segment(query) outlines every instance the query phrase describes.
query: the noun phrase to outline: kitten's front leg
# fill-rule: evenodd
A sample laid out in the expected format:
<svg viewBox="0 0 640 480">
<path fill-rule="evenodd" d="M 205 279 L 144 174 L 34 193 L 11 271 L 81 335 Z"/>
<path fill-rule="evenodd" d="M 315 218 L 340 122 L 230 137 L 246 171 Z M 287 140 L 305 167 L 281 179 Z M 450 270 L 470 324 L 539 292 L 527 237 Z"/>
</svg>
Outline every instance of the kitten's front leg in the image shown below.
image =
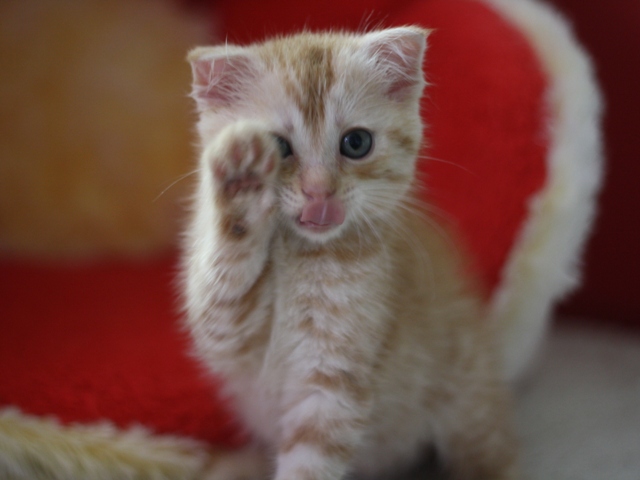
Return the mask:
<svg viewBox="0 0 640 480">
<path fill-rule="evenodd" d="M 232 374 L 237 369 L 245 367 L 243 360 L 251 357 L 268 336 L 271 302 L 268 294 L 270 273 L 269 250 L 275 226 L 276 180 L 280 158 L 276 141 L 261 124 L 248 121 L 239 121 L 222 130 L 204 149 L 200 162 L 200 183 L 196 194 L 194 215 L 187 235 L 186 276 L 186 290 L 189 327 L 201 356 L 217 373 Z"/>
<path fill-rule="evenodd" d="M 368 428 L 373 404 L 373 380 L 376 361 L 385 331 L 375 318 L 375 311 L 355 311 L 353 304 L 362 304 L 357 296 L 349 295 L 344 304 L 325 303 L 326 313 L 321 306 L 292 326 L 290 333 L 296 348 L 291 357 L 282 399 L 281 436 L 277 446 L 277 463 L 276 480 L 336 480 L 344 478 Z M 315 305 L 323 300 L 319 298 L 309 300 Z M 337 290 L 345 291 L 345 285 L 336 285 Z M 351 291 L 359 290 L 351 285 Z"/>
<path fill-rule="evenodd" d="M 275 480 L 339 480 L 345 477 L 348 468 L 360 443 L 369 420 L 370 408 L 370 398 L 367 390 L 353 378 L 349 372 L 343 372 L 333 376 L 318 372 L 314 374 L 316 381 L 323 386 L 288 408 L 282 419 L 283 425 L 283 436 L 278 446 L 277 465 Z"/>
</svg>

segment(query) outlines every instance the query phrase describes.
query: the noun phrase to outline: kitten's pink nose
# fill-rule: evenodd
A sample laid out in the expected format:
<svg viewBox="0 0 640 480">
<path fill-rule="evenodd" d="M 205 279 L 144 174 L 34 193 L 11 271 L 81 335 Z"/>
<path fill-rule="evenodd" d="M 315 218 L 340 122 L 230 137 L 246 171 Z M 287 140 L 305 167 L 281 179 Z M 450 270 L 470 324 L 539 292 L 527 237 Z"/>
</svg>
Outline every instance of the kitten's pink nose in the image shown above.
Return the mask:
<svg viewBox="0 0 640 480">
<path fill-rule="evenodd" d="M 345 213 L 344 206 L 341 200 L 334 195 L 335 192 L 329 192 L 323 188 L 319 188 L 307 187 L 302 190 L 307 199 L 307 201 L 303 207 L 300 219 L 300 222 L 304 224 L 311 224 L 319 226 L 340 225 L 345 221 Z"/>
</svg>

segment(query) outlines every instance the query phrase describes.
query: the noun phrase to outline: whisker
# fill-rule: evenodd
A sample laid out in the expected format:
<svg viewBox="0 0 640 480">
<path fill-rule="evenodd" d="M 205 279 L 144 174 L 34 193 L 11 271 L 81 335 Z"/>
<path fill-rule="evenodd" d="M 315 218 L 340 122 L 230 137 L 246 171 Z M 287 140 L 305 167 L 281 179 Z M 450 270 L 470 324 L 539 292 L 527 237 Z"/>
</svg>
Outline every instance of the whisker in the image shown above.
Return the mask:
<svg viewBox="0 0 640 480">
<path fill-rule="evenodd" d="M 403 196 L 402 202 L 417 208 L 415 213 L 423 215 L 425 211 L 431 214 L 436 215 L 442 219 L 445 225 L 450 225 L 454 226 L 456 224 L 456 220 L 445 210 L 419 197 L 414 194 L 410 193 L 404 197 Z M 374 191 L 376 196 L 387 193 L 391 193 L 395 194 L 396 190 L 391 187 L 382 185 L 376 187 Z"/>
<path fill-rule="evenodd" d="M 417 211 L 410 205 L 405 204 L 401 203 L 398 207 L 410 213 L 415 214 L 429 224 L 450 246 L 455 247 L 451 240 L 450 236 L 442 226 L 429 215 L 428 216 L 425 212 Z"/>
<path fill-rule="evenodd" d="M 396 199 L 395 195 L 391 196 L 390 194 L 395 194 L 395 189 L 382 187 L 374 189 L 376 194 L 371 201 L 373 205 L 380 206 L 380 211 L 387 210 L 390 202 L 395 202 L 395 211 L 402 211 L 408 214 L 417 216 L 427 223 L 443 240 L 449 246 L 458 254 L 460 254 L 459 245 L 456 244 L 451 236 L 441 223 L 436 221 L 431 214 L 438 214 L 438 208 L 427 203 L 410 195 L 404 197 L 400 199 Z M 443 211 L 442 215 L 446 221 L 448 216 Z M 455 226 L 454 221 L 447 221 L 453 226 Z"/>
<path fill-rule="evenodd" d="M 154 203 L 159 200 L 159 198 L 163 196 L 166 192 L 178 183 L 182 181 L 190 176 L 195 174 L 199 172 L 200 170 L 201 169 L 197 168 L 196 169 L 181 175 L 176 179 L 173 181 L 165 188 L 153 199 L 152 203 Z"/>
<path fill-rule="evenodd" d="M 418 159 L 419 161 L 423 160 L 436 162 L 441 163 L 455 167 L 456 167 L 474 176 L 477 176 L 477 174 L 468 168 L 462 165 L 455 162 L 439 158 L 424 154 L 419 154 Z"/>
</svg>

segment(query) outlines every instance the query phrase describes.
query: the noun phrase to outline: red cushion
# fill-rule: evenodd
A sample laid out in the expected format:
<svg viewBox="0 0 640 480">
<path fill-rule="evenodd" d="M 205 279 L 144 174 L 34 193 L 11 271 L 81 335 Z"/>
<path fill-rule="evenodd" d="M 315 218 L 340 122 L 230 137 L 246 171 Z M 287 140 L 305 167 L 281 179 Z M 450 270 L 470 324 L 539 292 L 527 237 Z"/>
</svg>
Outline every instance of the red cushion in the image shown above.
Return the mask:
<svg viewBox="0 0 640 480">
<path fill-rule="evenodd" d="M 110 262 L 80 266 L 33 265 L 7 260 L 0 262 L 0 315 L 2 330 L 0 337 L 0 405 L 16 405 L 26 413 L 38 415 L 55 414 L 62 422 L 95 422 L 106 418 L 122 427 L 140 423 L 159 433 L 176 433 L 216 443 L 237 441 L 229 410 L 216 395 L 215 382 L 202 371 L 188 355 L 186 335 L 180 329 L 174 282 L 174 262 L 169 258 L 150 262 Z"/>
</svg>

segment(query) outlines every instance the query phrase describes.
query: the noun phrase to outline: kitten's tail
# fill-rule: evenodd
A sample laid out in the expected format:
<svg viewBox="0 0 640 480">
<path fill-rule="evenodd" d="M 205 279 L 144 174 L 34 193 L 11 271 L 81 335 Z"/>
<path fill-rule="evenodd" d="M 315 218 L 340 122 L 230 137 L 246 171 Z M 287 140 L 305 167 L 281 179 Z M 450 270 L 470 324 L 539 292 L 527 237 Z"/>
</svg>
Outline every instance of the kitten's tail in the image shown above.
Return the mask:
<svg viewBox="0 0 640 480">
<path fill-rule="evenodd" d="M 501 282 L 492 300 L 491 311 L 494 318 L 501 325 L 504 336 L 505 376 L 511 381 L 520 376 L 530 363 L 546 329 L 552 309 L 558 300 L 579 284 L 581 255 L 595 216 L 596 199 L 603 175 L 603 152 L 601 132 L 602 101 L 590 59 L 575 39 L 565 19 L 549 6 L 537 0 L 481 0 L 497 11 L 524 34 L 530 43 L 548 77 L 546 99 L 549 118 L 549 142 L 546 185 L 530 201 L 528 218 L 504 268 Z"/>
<path fill-rule="evenodd" d="M 14 408 L 5 408 L 0 411 L 0 478 L 25 479 L 45 478 L 52 480 L 74 480 L 89 479 L 120 480 L 133 478 L 154 480 L 186 480 L 200 478 L 209 459 L 209 453 L 205 445 L 192 439 L 169 436 L 155 435 L 140 426 L 122 430 L 107 422 L 91 425 L 63 425 L 53 418 L 45 418 L 25 414 Z"/>
</svg>

